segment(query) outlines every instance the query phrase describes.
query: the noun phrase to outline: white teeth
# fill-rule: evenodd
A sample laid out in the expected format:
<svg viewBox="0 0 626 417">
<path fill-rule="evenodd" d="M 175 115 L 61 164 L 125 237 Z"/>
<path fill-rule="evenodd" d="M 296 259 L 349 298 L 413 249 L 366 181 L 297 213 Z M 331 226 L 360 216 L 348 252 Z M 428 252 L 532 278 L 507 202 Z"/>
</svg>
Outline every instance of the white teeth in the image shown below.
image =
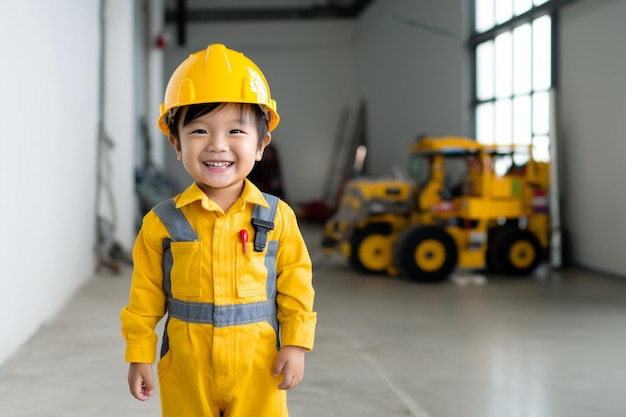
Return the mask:
<svg viewBox="0 0 626 417">
<path fill-rule="evenodd" d="M 205 165 L 216 168 L 226 167 L 231 165 L 231 162 L 205 162 Z"/>
</svg>

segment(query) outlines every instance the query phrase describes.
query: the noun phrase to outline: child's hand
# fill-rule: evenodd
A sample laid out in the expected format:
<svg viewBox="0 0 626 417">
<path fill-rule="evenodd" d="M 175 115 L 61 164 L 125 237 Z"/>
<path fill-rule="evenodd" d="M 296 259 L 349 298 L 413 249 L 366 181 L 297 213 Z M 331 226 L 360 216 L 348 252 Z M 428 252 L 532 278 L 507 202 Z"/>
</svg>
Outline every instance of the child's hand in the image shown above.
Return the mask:
<svg viewBox="0 0 626 417">
<path fill-rule="evenodd" d="M 284 346 L 278 353 L 272 370 L 273 376 L 283 375 L 282 380 L 278 387 L 280 390 L 288 390 L 297 386 L 302 381 L 304 372 L 304 358 L 306 349 L 296 346 Z"/>
<path fill-rule="evenodd" d="M 153 373 L 152 364 L 144 363 L 131 363 L 129 367 L 128 380 L 130 390 L 132 395 L 138 400 L 145 401 L 149 399 L 154 393 Z"/>
</svg>

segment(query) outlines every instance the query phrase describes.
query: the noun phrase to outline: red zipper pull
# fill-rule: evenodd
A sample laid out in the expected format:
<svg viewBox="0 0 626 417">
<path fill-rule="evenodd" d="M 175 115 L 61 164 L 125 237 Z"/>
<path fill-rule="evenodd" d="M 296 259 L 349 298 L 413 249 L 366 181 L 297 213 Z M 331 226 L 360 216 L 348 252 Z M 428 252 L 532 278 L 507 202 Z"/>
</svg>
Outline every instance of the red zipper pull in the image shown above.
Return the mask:
<svg viewBox="0 0 626 417">
<path fill-rule="evenodd" d="M 241 229 L 239 235 L 240 233 L 240 237 L 242 244 L 243 250 L 243 254 L 246 254 L 246 244 L 248 241 L 249 236 L 247 230 L 243 229 Z"/>
</svg>

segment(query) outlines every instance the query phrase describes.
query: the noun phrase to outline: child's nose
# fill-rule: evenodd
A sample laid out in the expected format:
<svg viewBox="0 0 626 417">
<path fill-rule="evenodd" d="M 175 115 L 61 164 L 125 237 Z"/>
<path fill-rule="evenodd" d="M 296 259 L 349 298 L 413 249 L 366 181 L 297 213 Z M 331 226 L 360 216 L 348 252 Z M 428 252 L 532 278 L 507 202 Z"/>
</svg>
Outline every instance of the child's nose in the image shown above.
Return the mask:
<svg viewBox="0 0 626 417">
<path fill-rule="evenodd" d="M 211 135 L 208 141 L 207 146 L 207 150 L 212 151 L 224 151 L 228 149 L 228 142 L 225 136 L 220 134 L 215 135 Z"/>
</svg>

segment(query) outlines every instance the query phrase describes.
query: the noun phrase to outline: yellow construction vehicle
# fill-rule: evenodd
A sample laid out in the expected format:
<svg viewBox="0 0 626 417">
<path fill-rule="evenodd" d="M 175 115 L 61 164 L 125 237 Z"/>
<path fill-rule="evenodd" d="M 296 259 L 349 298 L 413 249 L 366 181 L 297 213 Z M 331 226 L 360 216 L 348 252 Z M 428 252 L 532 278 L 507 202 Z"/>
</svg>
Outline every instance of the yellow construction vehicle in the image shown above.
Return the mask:
<svg viewBox="0 0 626 417">
<path fill-rule="evenodd" d="M 346 184 L 337 212 L 325 225 L 322 245 L 326 253 L 340 253 L 358 270 L 373 273 L 401 274 L 418 282 L 438 282 L 447 278 L 457 267 L 466 270 L 489 269 L 503 274 L 522 275 L 531 273 L 546 255 L 549 241 L 549 226 L 547 196 L 549 181 L 549 164 L 534 160 L 531 146 L 495 146 L 483 145 L 472 139 L 460 137 L 421 137 L 410 148 L 409 179 L 353 179 Z"/>
</svg>

